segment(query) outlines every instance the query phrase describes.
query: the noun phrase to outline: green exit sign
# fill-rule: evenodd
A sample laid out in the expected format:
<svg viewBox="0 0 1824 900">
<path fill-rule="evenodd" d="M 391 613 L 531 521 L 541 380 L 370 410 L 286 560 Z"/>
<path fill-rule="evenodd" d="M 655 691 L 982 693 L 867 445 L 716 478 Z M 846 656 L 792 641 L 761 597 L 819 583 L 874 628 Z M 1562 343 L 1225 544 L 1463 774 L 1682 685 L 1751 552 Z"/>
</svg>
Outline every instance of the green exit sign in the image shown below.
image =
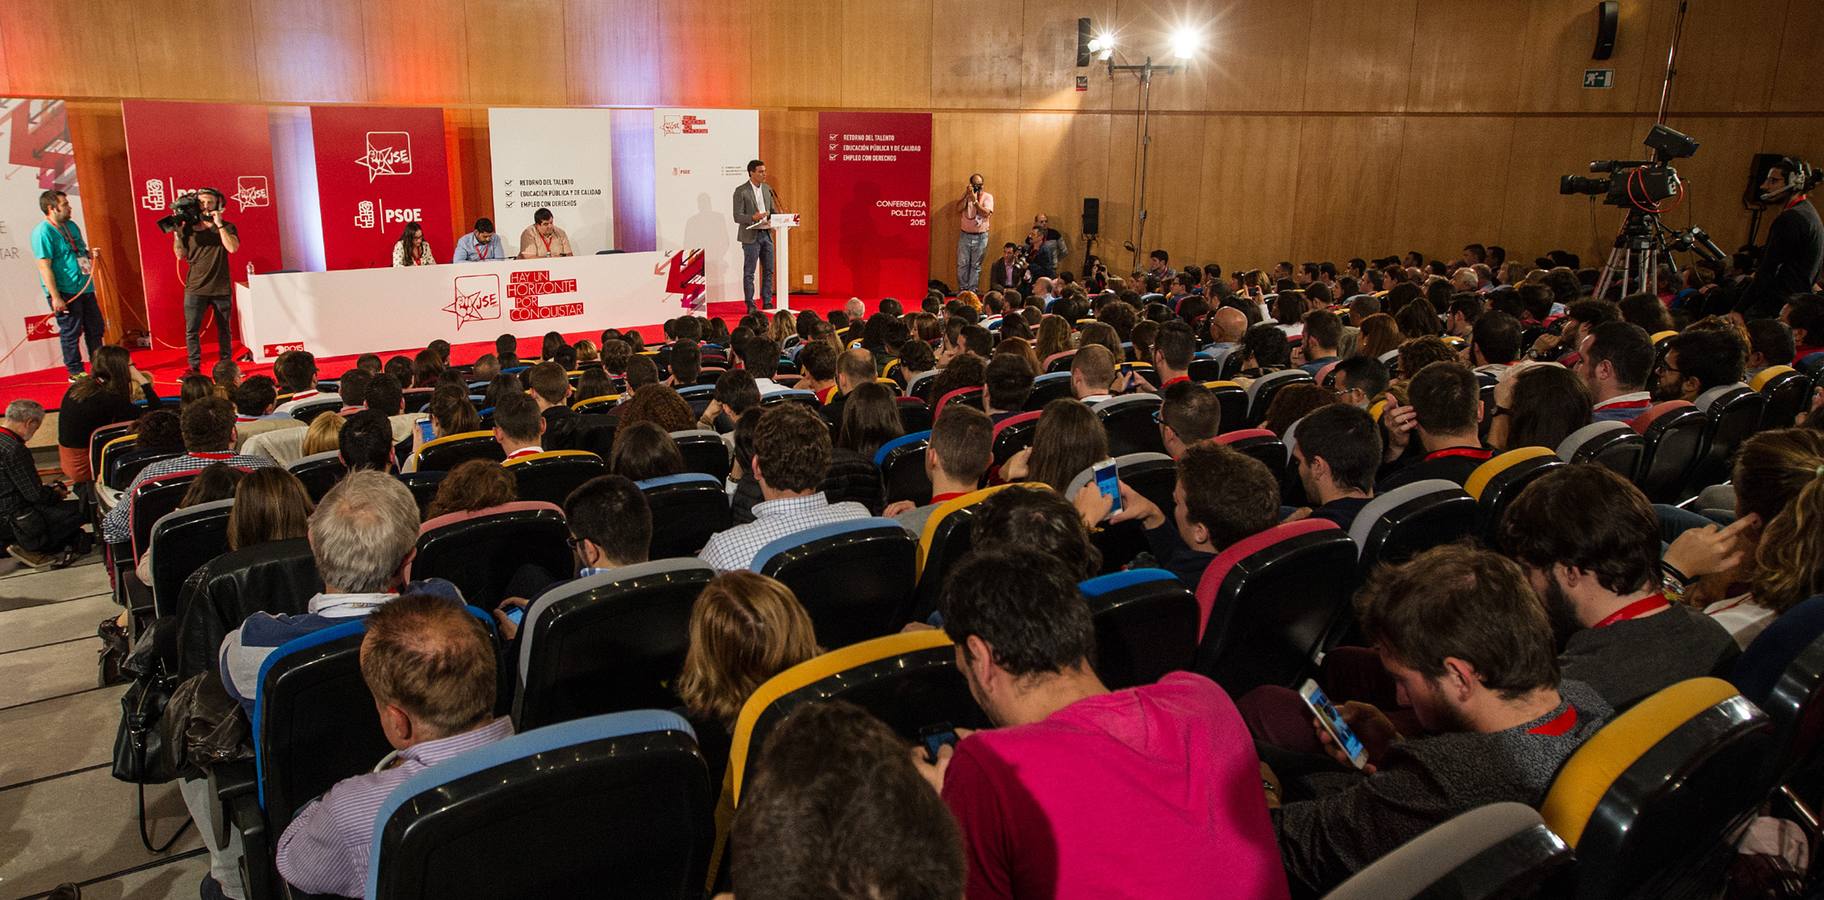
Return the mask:
<svg viewBox="0 0 1824 900">
<path fill-rule="evenodd" d="M 1582 85 L 1585 89 L 1609 89 L 1613 87 L 1614 75 L 1614 69 L 1585 69 Z"/>
</svg>

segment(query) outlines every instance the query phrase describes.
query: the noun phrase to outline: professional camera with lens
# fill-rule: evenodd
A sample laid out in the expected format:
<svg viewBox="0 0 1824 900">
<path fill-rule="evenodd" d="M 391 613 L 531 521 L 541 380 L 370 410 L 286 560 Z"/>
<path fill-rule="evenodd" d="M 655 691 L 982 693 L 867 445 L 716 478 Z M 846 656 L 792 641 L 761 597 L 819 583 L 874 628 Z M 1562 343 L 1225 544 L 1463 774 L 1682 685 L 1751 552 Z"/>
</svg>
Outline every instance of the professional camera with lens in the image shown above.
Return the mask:
<svg viewBox="0 0 1824 900">
<path fill-rule="evenodd" d="M 1561 195 L 1603 196 L 1603 204 L 1623 208 L 1651 209 L 1678 194 L 1681 186 L 1677 171 L 1668 164 L 1671 160 L 1693 157 L 1699 145 L 1696 140 L 1662 124 L 1656 124 L 1642 143 L 1655 151 L 1653 160 L 1598 160 L 1589 164 L 1592 173 L 1606 173 L 1610 177 L 1562 176 L 1558 187 Z"/>
<path fill-rule="evenodd" d="M 162 233 L 170 233 L 181 230 L 186 230 L 204 220 L 199 193 L 190 193 L 180 197 L 171 205 L 172 213 L 156 221 L 156 225 Z"/>
</svg>

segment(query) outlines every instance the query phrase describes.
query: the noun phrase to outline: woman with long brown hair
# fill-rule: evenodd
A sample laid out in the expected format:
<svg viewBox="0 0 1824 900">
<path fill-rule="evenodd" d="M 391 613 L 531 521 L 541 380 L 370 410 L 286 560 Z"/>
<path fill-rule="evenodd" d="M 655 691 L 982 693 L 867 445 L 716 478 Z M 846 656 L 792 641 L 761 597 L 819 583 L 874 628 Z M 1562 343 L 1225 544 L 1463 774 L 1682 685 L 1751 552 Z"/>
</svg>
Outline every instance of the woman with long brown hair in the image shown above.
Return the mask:
<svg viewBox="0 0 1824 900">
<path fill-rule="evenodd" d="M 1038 326 L 1036 352 L 1041 362 L 1057 354 L 1074 349 L 1072 341 L 1072 325 L 1057 315 L 1047 314 L 1041 318 Z"/>
<path fill-rule="evenodd" d="M 1040 482 L 1062 492 L 1077 474 L 1110 456 L 1104 427 L 1088 406 L 1072 398 L 1059 398 L 1048 403 L 1044 408 L 1034 432 L 1032 446 L 1012 456 L 1002 468 L 1005 481 L 1031 481 Z"/>
<path fill-rule="evenodd" d="M 1377 359 L 1385 353 L 1398 350 L 1405 337 L 1393 317 L 1385 313 L 1375 313 L 1365 318 L 1361 323 L 1356 355 Z"/>
<path fill-rule="evenodd" d="M 235 500 L 228 523 L 228 540 L 230 549 L 239 549 L 270 541 L 305 538 L 313 505 L 302 482 L 288 470 L 272 467 L 252 470 L 237 485 L 234 494 Z"/>
<path fill-rule="evenodd" d="M 472 459 L 457 465 L 439 484 L 435 495 L 425 512 L 426 521 L 448 513 L 479 510 L 512 502 L 518 499 L 515 477 L 498 463 L 491 460 Z"/>
<path fill-rule="evenodd" d="M 89 443 L 94 431 L 104 425 L 134 420 L 147 410 L 159 408 L 160 401 L 149 376 L 134 367 L 129 351 L 117 345 L 104 345 L 93 352 L 90 374 L 77 379 L 66 392 L 60 404 L 58 419 L 59 456 L 63 472 L 73 484 L 91 481 L 96 477 L 90 470 Z M 135 394 L 141 395 L 147 404 L 143 409 L 134 404 Z"/>
</svg>

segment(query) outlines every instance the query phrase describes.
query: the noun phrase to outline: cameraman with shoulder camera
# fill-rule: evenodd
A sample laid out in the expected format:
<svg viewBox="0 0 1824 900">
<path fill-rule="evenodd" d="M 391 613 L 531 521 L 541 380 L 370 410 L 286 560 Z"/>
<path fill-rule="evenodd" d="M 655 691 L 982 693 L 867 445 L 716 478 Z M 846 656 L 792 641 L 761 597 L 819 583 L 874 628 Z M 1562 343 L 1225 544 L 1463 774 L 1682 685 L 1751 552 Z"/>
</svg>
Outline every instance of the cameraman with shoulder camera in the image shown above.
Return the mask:
<svg viewBox="0 0 1824 900">
<path fill-rule="evenodd" d="M 178 201 L 179 217 L 183 220 L 173 232 L 175 258 L 187 263 L 184 305 L 188 375 L 201 371 L 200 331 L 205 311 L 214 310 L 221 360 L 232 359 L 231 304 L 233 281 L 228 255 L 238 251 L 240 244 L 236 227 L 223 219 L 225 197 L 214 188 L 206 188 Z M 188 211 L 183 209 L 190 198 L 195 201 Z"/>
<path fill-rule="evenodd" d="M 1808 200 L 1807 192 L 1819 182 L 1818 173 L 1800 159 L 1785 157 L 1768 170 L 1761 187 L 1763 201 L 1780 205 L 1782 210 L 1771 224 L 1764 250 L 1753 277 L 1735 304 L 1732 317 L 1741 320 L 1778 317 L 1789 296 L 1810 292 L 1824 262 L 1824 228 L 1817 210 Z"/>
</svg>

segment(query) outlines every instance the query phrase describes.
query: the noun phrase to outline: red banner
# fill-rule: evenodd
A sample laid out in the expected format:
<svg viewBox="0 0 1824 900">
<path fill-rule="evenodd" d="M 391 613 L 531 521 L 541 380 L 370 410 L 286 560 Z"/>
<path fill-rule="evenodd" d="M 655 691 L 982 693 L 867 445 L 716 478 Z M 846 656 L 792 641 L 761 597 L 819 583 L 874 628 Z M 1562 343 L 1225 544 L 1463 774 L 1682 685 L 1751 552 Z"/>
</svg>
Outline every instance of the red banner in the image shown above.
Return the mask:
<svg viewBox="0 0 1824 900">
<path fill-rule="evenodd" d="M 881 113 L 827 112 L 819 113 L 819 291 L 828 294 L 847 294 L 871 300 L 893 295 L 913 307 L 925 295 L 928 278 L 931 115 L 927 113 Z"/>
<path fill-rule="evenodd" d="M 229 256 L 233 281 L 245 284 L 249 266 L 256 272 L 273 272 L 282 268 L 268 110 L 258 106 L 127 100 L 122 102 L 129 170 L 137 197 L 135 218 L 150 329 L 157 346 L 184 346 L 183 267 L 174 260 L 172 236 L 158 228 L 157 221 L 170 215 L 176 199 L 204 188 L 219 190 L 226 199 L 225 220 L 234 225 L 240 239 L 239 250 Z M 205 356 L 213 356 L 213 331 L 204 327 Z"/>
<path fill-rule="evenodd" d="M 436 262 L 450 262 L 452 250 L 450 199 L 442 111 L 432 108 L 312 107 L 311 120 L 326 263 L 329 270 L 389 266 L 393 247 L 408 222 L 419 222 Z"/>
</svg>

